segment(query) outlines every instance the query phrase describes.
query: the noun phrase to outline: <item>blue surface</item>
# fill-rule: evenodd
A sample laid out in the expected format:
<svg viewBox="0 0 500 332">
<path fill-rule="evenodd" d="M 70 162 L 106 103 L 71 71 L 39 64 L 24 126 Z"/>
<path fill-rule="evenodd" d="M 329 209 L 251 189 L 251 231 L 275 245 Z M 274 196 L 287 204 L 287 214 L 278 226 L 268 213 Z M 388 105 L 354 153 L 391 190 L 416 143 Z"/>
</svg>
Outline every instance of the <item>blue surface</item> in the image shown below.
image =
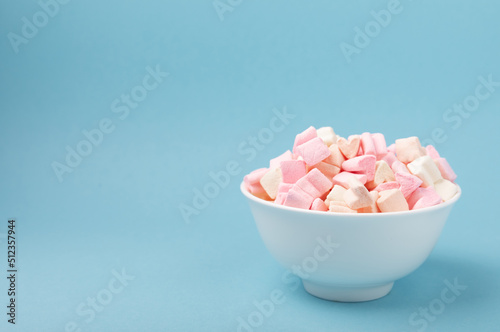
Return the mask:
<svg viewBox="0 0 500 332">
<path fill-rule="evenodd" d="M 7 218 L 17 218 L 18 262 L 16 326 L 9 324 L 5 313 L 0 314 L 1 331 L 202 331 L 236 331 L 240 320 L 259 319 L 254 303 L 270 299 L 275 289 L 281 290 L 285 297 L 274 311 L 246 331 L 499 331 L 500 225 L 498 215 L 500 86 L 478 89 L 482 99 L 472 112 L 458 113 L 451 109 L 454 104 L 473 103 L 480 76 L 500 83 L 500 6 L 492 1 L 401 1 L 399 7 L 388 1 L 232 1 L 219 18 L 212 1 L 168 1 L 126 2 L 71 1 L 48 9 L 54 16 L 42 15 L 39 2 L 0 2 L 0 156 L 0 275 L 5 275 Z M 389 141 L 417 134 L 422 139 L 439 137 L 436 146 L 456 170 L 464 194 L 453 211 L 434 252 L 420 269 L 396 283 L 390 295 L 377 301 L 355 304 L 332 303 L 312 297 L 293 281 L 281 281 L 284 270 L 271 258 L 260 239 L 239 185 L 244 175 L 291 147 L 295 135 L 309 126 L 332 125 L 343 136 L 367 131 L 384 133 Z M 179 209 L 182 203 L 191 205 L 195 192 L 212 182 L 210 174 L 234 165 L 238 164 L 230 182 L 186 223 Z M 258 150 L 250 147 L 250 139 L 263 132 L 275 115 L 273 109 L 296 116 Z M 372 13 L 390 7 L 394 12 L 379 30 L 372 30 L 369 42 L 356 34 L 355 27 L 377 29 Z M 64 164 L 68 149 L 79 148 L 89 154 L 57 177 L 53 162 Z M 441 291 L 453 280 L 467 287 L 450 303 L 440 308 Z M 6 313 L 8 279 L 0 278 L 0 304 Z M 94 134 L 95 145 L 89 145 L 83 133 L 100 127 L 109 133 Z M 128 106 L 121 96 L 133 92 L 142 101 Z M 33 23 L 33 14 L 40 26 L 36 34 L 23 19 Z M 413 316 L 431 305 L 430 316 Z M 158 68 L 157 81 L 147 75 Z M 87 301 L 100 296 L 93 308 Z M 141 88 L 144 78 L 149 91 Z M 116 279 L 123 273 L 128 279 Z"/>
</svg>

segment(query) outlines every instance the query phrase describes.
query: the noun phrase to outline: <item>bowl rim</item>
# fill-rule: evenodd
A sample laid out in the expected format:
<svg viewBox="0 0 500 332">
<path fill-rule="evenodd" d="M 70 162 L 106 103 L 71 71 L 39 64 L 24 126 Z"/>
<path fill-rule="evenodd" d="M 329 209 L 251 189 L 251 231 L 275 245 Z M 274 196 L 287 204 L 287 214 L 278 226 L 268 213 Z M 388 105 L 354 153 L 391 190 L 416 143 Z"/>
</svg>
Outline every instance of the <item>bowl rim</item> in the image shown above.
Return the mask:
<svg viewBox="0 0 500 332">
<path fill-rule="evenodd" d="M 382 218 L 389 215 L 394 216 L 404 216 L 430 212 L 436 210 L 443 209 L 454 204 L 461 196 L 462 191 L 460 186 L 457 184 L 459 190 L 458 191 L 453 198 L 434 206 L 414 210 L 394 212 L 374 213 L 357 213 L 335 212 L 311 210 L 308 210 L 300 208 L 292 207 L 276 204 L 272 201 L 267 201 L 253 195 L 246 189 L 244 181 L 241 181 L 240 188 L 241 192 L 250 200 L 262 205 L 277 209 L 308 215 L 312 215 L 333 216 L 333 217 L 338 216 L 357 218 Z"/>
</svg>

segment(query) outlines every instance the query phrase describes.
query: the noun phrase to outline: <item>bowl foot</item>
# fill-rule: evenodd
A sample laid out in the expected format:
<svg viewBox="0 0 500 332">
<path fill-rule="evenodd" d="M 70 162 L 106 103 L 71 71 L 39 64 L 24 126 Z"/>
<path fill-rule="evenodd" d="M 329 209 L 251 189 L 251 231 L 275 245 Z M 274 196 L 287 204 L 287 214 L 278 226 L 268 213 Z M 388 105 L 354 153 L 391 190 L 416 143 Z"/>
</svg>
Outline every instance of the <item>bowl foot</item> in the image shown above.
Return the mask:
<svg viewBox="0 0 500 332">
<path fill-rule="evenodd" d="M 303 279 L 303 284 L 306 291 L 312 295 L 322 299 L 341 302 L 360 302 L 374 300 L 382 297 L 388 294 L 392 289 L 394 282 L 386 284 L 367 287 L 340 287 L 333 285 L 325 285 L 317 284 Z"/>
</svg>

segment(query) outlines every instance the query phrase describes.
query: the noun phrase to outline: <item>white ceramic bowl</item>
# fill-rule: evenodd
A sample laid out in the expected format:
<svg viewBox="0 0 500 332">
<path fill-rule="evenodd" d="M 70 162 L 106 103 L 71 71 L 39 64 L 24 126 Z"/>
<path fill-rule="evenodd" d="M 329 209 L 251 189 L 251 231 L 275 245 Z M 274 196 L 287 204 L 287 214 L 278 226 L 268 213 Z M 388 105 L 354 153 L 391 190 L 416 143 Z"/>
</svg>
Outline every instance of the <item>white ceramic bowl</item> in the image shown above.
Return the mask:
<svg viewBox="0 0 500 332">
<path fill-rule="evenodd" d="M 452 208 L 461 195 L 460 190 L 454 198 L 436 206 L 413 211 L 388 213 L 362 214 L 336 213 L 306 210 L 278 205 L 258 198 L 249 193 L 242 182 L 240 189 L 247 198 L 261 237 L 270 253 L 280 264 L 300 277 L 307 292 L 322 299 L 346 302 L 356 302 L 373 300 L 388 295 L 395 281 L 413 272 L 426 260 L 435 245 Z"/>
</svg>

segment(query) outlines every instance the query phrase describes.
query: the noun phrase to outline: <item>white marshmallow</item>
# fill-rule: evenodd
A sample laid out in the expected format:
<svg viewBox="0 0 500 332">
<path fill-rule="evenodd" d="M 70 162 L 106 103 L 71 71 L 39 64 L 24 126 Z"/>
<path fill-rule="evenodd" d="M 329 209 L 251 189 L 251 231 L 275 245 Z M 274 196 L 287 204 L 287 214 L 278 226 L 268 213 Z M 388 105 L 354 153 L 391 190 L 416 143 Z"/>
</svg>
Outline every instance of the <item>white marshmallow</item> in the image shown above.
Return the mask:
<svg viewBox="0 0 500 332">
<path fill-rule="evenodd" d="M 436 182 L 435 181 L 434 188 L 435 190 L 442 199 L 444 201 L 446 201 L 454 197 L 455 195 L 458 191 L 459 190 L 457 185 L 448 180 L 445 179 L 441 179 Z"/>
<path fill-rule="evenodd" d="M 270 170 L 260 179 L 260 183 L 261 185 L 269 196 L 273 201 L 276 197 L 278 192 L 279 185 L 282 181 L 282 175 L 281 168 L 278 167 Z"/>
<path fill-rule="evenodd" d="M 344 194 L 345 194 L 347 190 L 343 187 L 339 185 L 335 185 L 328 195 L 325 200 L 325 203 L 328 207 L 330 204 L 330 202 L 335 201 L 344 201 Z"/>
<path fill-rule="evenodd" d="M 318 137 L 320 137 L 327 146 L 337 143 L 337 136 L 334 131 L 332 127 L 322 127 L 318 129 L 317 128 L 317 133 Z"/>
<path fill-rule="evenodd" d="M 410 172 L 418 177 L 422 180 L 425 187 L 430 187 L 434 186 L 434 183 L 442 178 L 441 172 L 434 162 L 430 156 L 423 156 L 416 159 L 412 162 L 407 165 Z"/>
</svg>

